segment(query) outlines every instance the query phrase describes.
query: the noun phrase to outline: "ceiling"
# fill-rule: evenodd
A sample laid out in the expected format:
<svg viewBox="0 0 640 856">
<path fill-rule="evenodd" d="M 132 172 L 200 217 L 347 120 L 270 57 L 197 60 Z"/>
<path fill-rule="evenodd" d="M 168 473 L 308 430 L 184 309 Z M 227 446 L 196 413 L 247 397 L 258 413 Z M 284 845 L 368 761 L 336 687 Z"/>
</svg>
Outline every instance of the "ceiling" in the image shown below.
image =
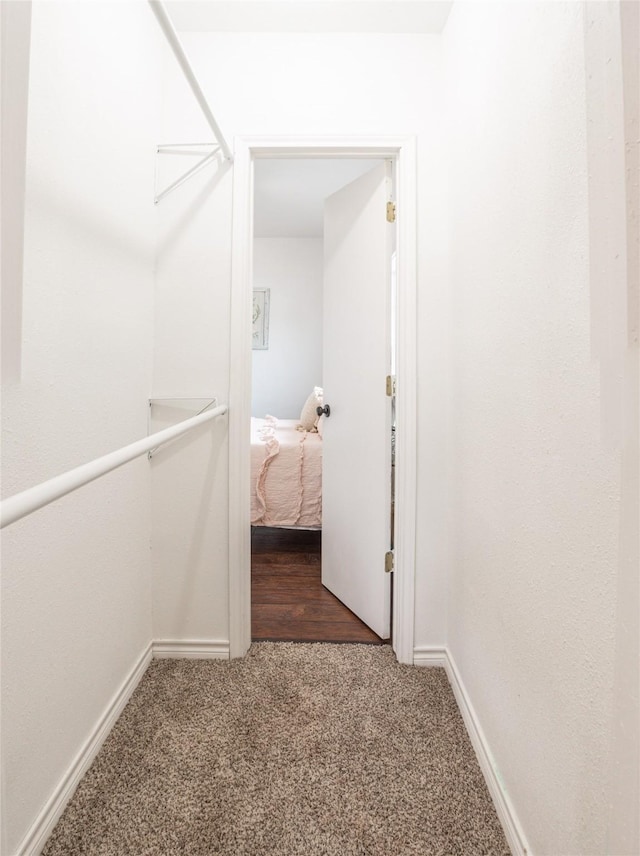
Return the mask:
<svg viewBox="0 0 640 856">
<path fill-rule="evenodd" d="M 323 210 L 325 198 L 373 167 L 380 161 L 364 159 L 269 159 L 255 160 L 254 199 L 254 236 L 259 237 L 321 237 L 323 233 Z"/>
<path fill-rule="evenodd" d="M 165 6 L 177 31 L 268 32 L 365 32 L 388 33 L 441 33 L 454 0 L 167 0 Z"/>
</svg>

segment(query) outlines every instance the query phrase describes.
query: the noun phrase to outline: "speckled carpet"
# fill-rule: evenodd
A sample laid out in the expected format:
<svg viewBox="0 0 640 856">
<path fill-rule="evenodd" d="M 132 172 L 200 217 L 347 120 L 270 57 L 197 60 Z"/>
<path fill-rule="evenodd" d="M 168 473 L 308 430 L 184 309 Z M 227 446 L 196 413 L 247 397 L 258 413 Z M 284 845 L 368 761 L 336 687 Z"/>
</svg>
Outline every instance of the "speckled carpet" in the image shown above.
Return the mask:
<svg viewBox="0 0 640 856">
<path fill-rule="evenodd" d="M 245 659 L 232 661 L 154 660 L 67 807 L 43 852 L 47 856 L 90 854 L 109 856 L 240 856 L 376 856 L 510 854 L 444 670 L 399 665 L 387 646 L 275 643 L 255 643 Z"/>
</svg>

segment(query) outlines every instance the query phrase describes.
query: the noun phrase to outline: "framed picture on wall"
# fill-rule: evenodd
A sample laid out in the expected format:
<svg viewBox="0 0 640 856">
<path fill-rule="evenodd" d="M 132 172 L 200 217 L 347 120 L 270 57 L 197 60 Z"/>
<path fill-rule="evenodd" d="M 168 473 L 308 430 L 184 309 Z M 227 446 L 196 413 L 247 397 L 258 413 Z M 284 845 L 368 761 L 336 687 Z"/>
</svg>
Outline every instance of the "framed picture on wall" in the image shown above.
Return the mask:
<svg viewBox="0 0 640 856">
<path fill-rule="evenodd" d="M 268 349 L 269 333 L 269 313 L 270 289 L 253 289 L 253 308 L 252 313 L 253 324 L 252 345 L 253 349 Z"/>
</svg>

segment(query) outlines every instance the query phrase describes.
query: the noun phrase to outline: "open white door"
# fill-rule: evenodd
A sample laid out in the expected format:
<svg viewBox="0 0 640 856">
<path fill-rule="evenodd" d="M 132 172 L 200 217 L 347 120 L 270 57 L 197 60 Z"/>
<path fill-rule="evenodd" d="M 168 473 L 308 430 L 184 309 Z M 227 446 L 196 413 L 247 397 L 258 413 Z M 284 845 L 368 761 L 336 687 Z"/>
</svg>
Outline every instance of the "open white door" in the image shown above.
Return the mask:
<svg viewBox="0 0 640 856">
<path fill-rule="evenodd" d="M 387 221 L 386 208 L 391 196 L 391 162 L 385 161 L 328 198 L 325 203 L 324 234 L 324 265 L 323 374 L 324 402 L 330 406 L 330 416 L 323 423 L 323 480 L 322 583 L 384 640 L 390 637 L 390 574 L 385 571 L 385 554 L 390 548 L 391 457 L 391 400 L 386 394 L 385 379 L 390 370 L 390 261 L 394 226 Z"/>
</svg>

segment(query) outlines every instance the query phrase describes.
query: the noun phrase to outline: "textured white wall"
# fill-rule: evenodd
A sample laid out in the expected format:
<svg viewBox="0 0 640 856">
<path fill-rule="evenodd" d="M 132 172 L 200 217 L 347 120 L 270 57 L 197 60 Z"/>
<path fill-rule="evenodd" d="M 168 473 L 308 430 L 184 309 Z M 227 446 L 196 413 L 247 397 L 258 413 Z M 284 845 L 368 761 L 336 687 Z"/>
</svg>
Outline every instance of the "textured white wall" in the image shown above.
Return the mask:
<svg viewBox="0 0 640 856">
<path fill-rule="evenodd" d="M 627 283 L 615 259 L 624 257 L 624 183 L 621 108 L 615 69 L 620 67 L 619 27 L 612 26 L 589 57 L 584 50 L 604 15 L 617 15 L 617 4 L 541 3 L 455 3 L 445 34 L 451 140 L 451 209 L 452 406 L 450 452 L 453 480 L 449 645 L 489 743 L 498 772 L 535 854 L 637 854 L 639 841 L 623 832 L 637 815 L 637 694 L 634 725 L 630 713 L 637 676 L 637 598 L 626 629 L 619 625 L 620 596 L 633 596 L 637 567 L 637 423 L 621 421 L 625 402 L 637 414 L 637 349 L 629 348 L 625 311 Z M 616 699 L 626 714 L 627 734 L 619 737 L 618 756 L 629 758 L 625 781 L 612 784 L 610 755 Z M 636 387 L 619 385 L 625 360 Z M 602 89 L 595 84 L 604 73 L 609 81 Z M 587 143 L 605 141 L 595 153 Z M 609 802 L 618 803 L 611 823 Z M 599 223 L 612 231 L 604 238 Z"/>
<path fill-rule="evenodd" d="M 196 640 L 218 645 L 227 643 L 228 608 L 221 581 L 214 571 L 225 567 L 227 548 L 220 531 L 228 520 L 220 512 L 219 495 L 225 488 L 227 467 L 226 454 L 227 420 L 222 417 L 195 430 L 156 451 L 151 461 L 152 493 L 153 639 L 166 645 L 177 641 Z M 153 407 L 152 431 L 160 430 L 194 414 L 206 404 L 206 399 L 192 402 L 166 402 Z"/>
<path fill-rule="evenodd" d="M 451 107 L 451 347 L 448 339 L 446 150 L 443 144 L 439 38 L 425 36 L 192 34 L 183 38 L 226 134 L 416 134 L 418 138 L 419 260 L 419 423 L 416 645 L 441 645 L 448 641 L 535 853 L 637 853 L 637 684 L 630 673 L 637 661 L 637 351 L 626 351 L 618 334 L 613 363 L 592 345 L 619 333 L 620 312 L 603 321 L 591 308 L 602 296 L 588 276 L 599 195 L 586 179 L 594 164 L 585 136 L 587 122 L 606 123 L 606 111 L 585 93 L 582 4 L 459 4 L 446 33 Z M 6 496 L 145 434 L 150 371 L 154 210 L 151 204 L 154 144 L 210 137 L 166 47 L 163 135 L 155 134 L 157 31 L 145 3 L 38 4 L 35 8 L 27 180 L 22 380 L 3 389 L 3 489 Z M 154 596 L 150 582 L 148 463 L 143 459 L 15 525 L 3 534 L 2 647 L 4 852 L 12 853 L 153 631 L 155 639 L 227 639 L 227 452 L 224 422 L 164 449 L 152 463 Z M 228 395 L 231 171 L 223 164 L 205 171 L 159 205 L 153 393 L 166 396 Z M 618 403 L 613 420 L 602 412 L 604 399 Z M 453 567 L 447 632 L 449 549 Z"/>
<path fill-rule="evenodd" d="M 446 227 L 446 175 L 443 139 L 440 37 L 421 35 L 298 33 L 289 34 L 185 33 L 181 38 L 225 135 L 231 140 L 236 135 L 416 135 L 418 155 L 419 275 L 419 361 L 426 369 L 421 373 L 419 392 L 419 509 L 416 644 L 443 645 L 446 629 L 447 493 L 445 444 L 448 358 L 446 339 L 448 308 L 445 295 Z M 209 389 L 224 399 L 228 393 L 229 351 L 229 272 L 231 265 L 231 177 L 228 169 L 211 167 L 160 204 L 162 228 L 158 266 L 154 390 L 199 395 Z M 201 524 L 215 533 L 216 548 L 179 572 L 197 586 L 206 578 L 211 597 L 200 601 L 198 623 L 208 619 L 214 639 L 229 633 L 226 620 L 227 476 L 223 466 L 202 511 Z M 208 133 L 169 56 L 165 72 L 165 140 L 208 139 Z M 182 504 L 168 490 L 153 522 L 156 533 L 194 523 L 191 510 L 184 519 Z M 155 571 L 167 579 L 176 569 L 158 547 Z"/>
<path fill-rule="evenodd" d="M 323 274 L 323 240 L 315 238 L 255 238 L 253 252 L 253 268 L 254 288 L 270 288 L 270 324 L 269 349 L 252 351 L 252 416 L 262 417 L 269 414 L 282 418 L 298 419 L 303 406 L 314 386 L 322 386 L 322 296 Z"/>
<path fill-rule="evenodd" d="M 154 158 L 159 107 L 157 26 L 145 3 L 42 3 L 33 6 L 28 138 L 21 378 L 3 386 L 3 496 L 10 495 L 146 435 L 151 373 L 155 212 L 153 202 Z M 142 458 L 2 531 L 2 674 L 3 854 L 12 854 L 151 638 L 150 517 L 148 462 Z"/>
<path fill-rule="evenodd" d="M 228 402 L 229 354 L 229 321 L 231 257 L 232 166 L 220 159 L 158 203 L 158 234 L 156 275 L 153 380 L 153 397 L 218 398 L 219 403 Z M 152 487 L 153 639 L 169 641 L 198 640 L 215 644 L 228 642 L 228 477 L 227 418 L 223 418 L 161 450 L 151 463 Z M 211 133 L 169 47 L 162 45 L 162 72 L 164 88 L 160 139 L 170 143 L 210 140 Z M 164 187 L 196 162 L 181 156 L 159 158 L 159 187 Z M 158 428 L 182 417 L 164 407 L 156 410 Z M 211 102 L 217 116 L 215 86 Z"/>
</svg>

